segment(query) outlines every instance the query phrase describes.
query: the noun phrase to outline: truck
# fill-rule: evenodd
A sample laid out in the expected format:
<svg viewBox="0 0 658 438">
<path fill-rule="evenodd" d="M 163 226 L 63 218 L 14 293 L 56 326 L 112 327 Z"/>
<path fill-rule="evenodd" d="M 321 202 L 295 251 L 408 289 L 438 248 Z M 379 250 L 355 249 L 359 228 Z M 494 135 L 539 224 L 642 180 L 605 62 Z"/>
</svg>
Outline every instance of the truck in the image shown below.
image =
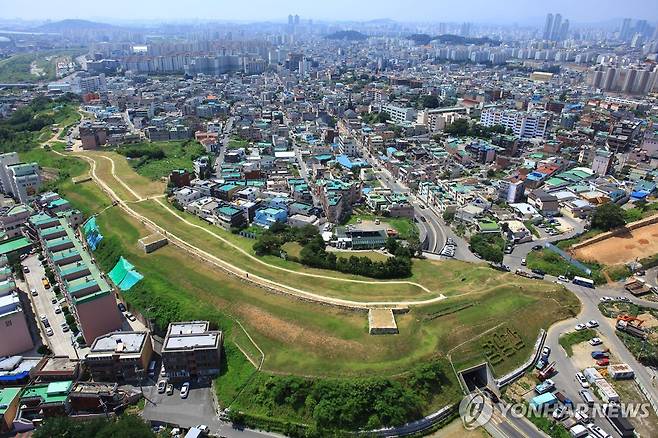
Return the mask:
<svg viewBox="0 0 658 438">
<path fill-rule="evenodd" d="M 555 386 L 554 382 L 550 379 L 546 379 L 545 381 L 539 384 L 535 387 L 535 391 L 539 394 L 543 394 L 552 390 L 556 387 Z"/>
<path fill-rule="evenodd" d="M 631 324 L 631 321 L 622 320 L 618 320 L 616 324 L 616 329 L 620 331 L 641 339 L 646 339 L 646 334 L 644 330 L 640 327 L 636 325 Z"/>
<path fill-rule="evenodd" d="M 545 381 L 555 373 L 555 368 L 556 362 L 554 361 L 540 371 L 538 372 L 537 376 L 540 381 Z"/>
<path fill-rule="evenodd" d="M 555 397 L 565 406 L 573 408 L 573 402 L 562 393 L 562 392 L 559 391 L 554 393 Z"/>
</svg>

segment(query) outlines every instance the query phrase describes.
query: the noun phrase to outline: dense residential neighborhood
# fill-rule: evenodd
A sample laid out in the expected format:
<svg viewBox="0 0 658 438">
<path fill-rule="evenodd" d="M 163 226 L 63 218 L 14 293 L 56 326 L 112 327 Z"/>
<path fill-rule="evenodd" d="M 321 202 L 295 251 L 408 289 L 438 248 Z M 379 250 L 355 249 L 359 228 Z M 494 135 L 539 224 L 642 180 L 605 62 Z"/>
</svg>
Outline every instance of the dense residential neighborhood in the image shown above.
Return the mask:
<svg viewBox="0 0 658 438">
<path fill-rule="evenodd" d="M 312 437 L 364 435 L 369 436 L 613 437 L 658 436 L 658 48 L 658 18 L 647 4 L 646 17 L 602 20 L 596 23 L 545 10 L 550 4 L 531 12 L 546 14 L 541 24 L 488 24 L 474 21 L 325 21 L 290 14 L 284 21 L 182 21 L 178 24 L 0 19 L 0 436 Z M 620 4 L 616 15 L 634 15 Z"/>
</svg>

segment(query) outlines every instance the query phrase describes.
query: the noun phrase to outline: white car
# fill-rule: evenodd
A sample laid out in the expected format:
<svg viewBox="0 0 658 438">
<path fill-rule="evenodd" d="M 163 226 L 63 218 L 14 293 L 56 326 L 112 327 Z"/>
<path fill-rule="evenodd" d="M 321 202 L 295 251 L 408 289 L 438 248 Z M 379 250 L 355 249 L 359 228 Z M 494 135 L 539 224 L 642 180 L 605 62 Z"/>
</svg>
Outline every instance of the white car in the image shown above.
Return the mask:
<svg viewBox="0 0 658 438">
<path fill-rule="evenodd" d="M 134 315 L 130 312 L 126 312 L 125 314 L 126 318 L 130 321 L 135 321 L 136 319 Z"/>
<path fill-rule="evenodd" d="M 40 318 L 41 321 L 45 323 L 47 321 L 47 317 L 46 315 L 42 315 Z"/>
<path fill-rule="evenodd" d="M 32 296 L 37 296 L 38 294 L 37 290 L 34 288 L 33 287 L 30 291 Z"/>
<path fill-rule="evenodd" d="M 589 384 L 587 380 L 583 374 L 579 372 L 575 376 L 581 387 L 585 388 L 589 388 L 590 385 Z"/>
<path fill-rule="evenodd" d="M 576 325 L 575 328 L 576 331 L 580 331 L 586 329 L 586 325 L 581 323 L 580 323 Z"/>
<path fill-rule="evenodd" d="M 55 314 L 60 314 L 62 311 L 61 307 L 58 305 L 54 307 L 54 310 Z"/>
<path fill-rule="evenodd" d="M 189 382 L 185 382 L 182 386 L 180 392 L 180 397 L 184 399 L 187 398 L 187 397 L 189 393 L 189 389 L 190 385 Z"/>
<path fill-rule="evenodd" d="M 565 276 L 564 275 L 560 275 L 559 277 L 558 275 L 558 280 L 564 282 L 568 282 L 568 278 Z"/>
<path fill-rule="evenodd" d="M 591 320 L 586 323 L 587 328 L 594 328 L 599 326 L 599 325 L 598 321 L 594 320 Z"/>
<path fill-rule="evenodd" d="M 601 339 L 597 337 L 593 338 L 588 343 L 593 346 L 601 345 L 602 343 Z"/>
<path fill-rule="evenodd" d="M 565 406 L 561 406 L 554 411 L 552 415 L 553 419 L 558 420 L 558 421 L 565 417 L 567 413 L 567 409 Z"/>
<path fill-rule="evenodd" d="M 54 333 L 51 327 L 47 327 L 46 330 L 47 337 L 48 336 L 53 336 Z"/>
<path fill-rule="evenodd" d="M 70 330 L 68 326 L 69 325 L 63 324 L 61 325 L 62 331 L 62 332 L 66 333 L 67 332 Z"/>
<path fill-rule="evenodd" d="M 157 392 L 161 394 L 165 392 L 167 384 L 168 383 L 164 380 L 160 380 L 157 384 Z"/>
</svg>

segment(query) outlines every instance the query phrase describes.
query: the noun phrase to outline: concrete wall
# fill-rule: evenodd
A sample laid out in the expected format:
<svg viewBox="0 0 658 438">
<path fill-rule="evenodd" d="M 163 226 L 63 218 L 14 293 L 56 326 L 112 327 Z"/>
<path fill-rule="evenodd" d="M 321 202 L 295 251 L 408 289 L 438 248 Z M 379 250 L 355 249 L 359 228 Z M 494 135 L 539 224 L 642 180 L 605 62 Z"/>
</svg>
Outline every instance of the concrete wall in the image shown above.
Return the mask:
<svg viewBox="0 0 658 438">
<path fill-rule="evenodd" d="M 24 314 L 21 310 L 10 314 L 0 319 L 0 356 L 9 356 L 24 352 L 31 349 L 34 345 L 32 339 Z"/>
<path fill-rule="evenodd" d="M 87 344 L 91 344 L 96 337 L 113 331 L 118 330 L 122 327 L 122 319 L 117 307 L 113 292 L 109 294 L 86 303 L 81 304 L 76 306 L 76 310 L 81 327 L 82 333 Z"/>
</svg>

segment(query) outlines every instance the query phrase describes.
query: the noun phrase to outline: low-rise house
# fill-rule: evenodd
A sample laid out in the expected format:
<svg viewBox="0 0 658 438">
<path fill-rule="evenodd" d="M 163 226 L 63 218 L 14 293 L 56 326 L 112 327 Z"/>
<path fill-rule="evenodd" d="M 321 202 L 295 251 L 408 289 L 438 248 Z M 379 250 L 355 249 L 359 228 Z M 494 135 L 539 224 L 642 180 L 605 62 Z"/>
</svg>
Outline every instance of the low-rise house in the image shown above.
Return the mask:
<svg viewBox="0 0 658 438">
<path fill-rule="evenodd" d="M 192 377 L 212 376 L 220 373 L 221 361 L 221 351 L 223 340 L 223 332 L 209 330 L 209 323 L 206 321 L 172 322 L 168 328 L 167 334 L 163 343 L 161 353 L 165 371 L 170 380 L 186 380 Z"/>
<path fill-rule="evenodd" d="M 265 208 L 257 211 L 254 219 L 254 223 L 258 225 L 263 227 L 268 228 L 276 222 L 280 222 L 284 223 L 287 221 L 288 217 L 287 211 L 283 209 L 271 208 Z"/>
<path fill-rule="evenodd" d="M 94 341 L 84 359 L 84 363 L 95 381 L 119 382 L 135 380 L 144 376 L 152 356 L 153 350 L 150 336 L 148 332 L 125 331 L 118 331 L 97 337 Z"/>
<path fill-rule="evenodd" d="M 226 204 L 224 204 L 215 209 L 214 215 L 215 223 L 220 226 L 226 229 L 239 228 L 246 225 L 248 220 L 248 211 Z"/>
<path fill-rule="evenodd" d="M 544 215 L 553 215 L 558 213 L 559 207 L 558 199 L 555 195 L 548 193 L 541 189 L 536 189 L 531 192 L 528 196 L 528 203 L 534 207 L 540 212 Z"/>
<path fill-rule="evenodd" d="M 0 435 L 8 432 L 12 429 L 14 420 L 18 410 L 21 392 L 23 388 L 17 387 L 0 388 Z"/>
</svg>

